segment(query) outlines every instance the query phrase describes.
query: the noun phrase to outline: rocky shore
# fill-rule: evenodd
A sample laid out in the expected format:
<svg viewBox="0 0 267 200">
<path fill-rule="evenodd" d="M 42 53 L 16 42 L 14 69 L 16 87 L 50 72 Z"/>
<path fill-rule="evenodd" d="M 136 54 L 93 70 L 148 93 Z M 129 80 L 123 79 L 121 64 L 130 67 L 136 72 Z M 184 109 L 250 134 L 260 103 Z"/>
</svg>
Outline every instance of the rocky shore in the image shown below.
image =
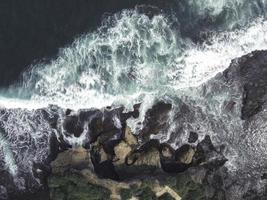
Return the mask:
<svg viewBox="0 0 267 200">
<path fill-rule="evenodd" d="M 267 66 L 267 51 L 257 51 L 232 61 L 230 67 L 196 90 L 201 92 L 204 99 L 212 99 L 220 111 L 221 118 L 215 118 L 216 114 L 209 112 L 211 106 L 207 101 L 203 101 L 204 107 L 198 107 L 193 100 L 179 99 L 177 106 L 171 102 L 159 101 L 146 111 L 145 118 L 138 131 L 130 129 L 126 121 L 130 119 L 139 119 L 141 104 L 135 104 L 131 111 L 125 111 L 125 107 L 108 107 L 101 109 L 84 109 L 76 111 L 55 106 L 31 111 L 20 109 L 1 109 L 1 136 L 9 142 L 10 149 L 14 155 L 14 161 L 17 165 L 16 173 L 12 174 L 7 168 L 5 156 L 1 151 L 0 172 L 0 199 L 21 200 L 41 199 L 62 200 L 105 199 L 138 199 L 143 200 L 147 199 L 204 200 L 221 200 L 228 199 L 237 186 L 244 189 L 241 199 L 264 199 L 267 191 L 265 177 L 266 172 L 264 167 L 247 178 L 242 178 L 247 169 L 256 169 L 254 162 L 265 162 L 264 155 L 256 160 L 243 160 L 241 153 L 240 160 L 246 164 L 244 168 L 240 168 L 235 177 L 228 173 L 229 154 L 230 142 L 220 145 L 209 132 L 205 132 L 201 129 L 194 128 L 194 124 L 208 122 L 213 131 L 217 131 L 222 135 L 231 131 L 242 131 L 239 136 L 240 152 L 244 153 L 245 149 L 255 151 L 255 157 L 259 157 L 257 153 L 262 151 L 260 143 L 254 150 L 252 145 L 247 143 L 246 137 L 252 137 L 255 131 L 264 126 L 259 120 L 266 118 Z M 24 127 L 26 121 L 18 121 L 20 129 L 12 134 L 7 129 L 11 115 L 19 116 L 23 119 L 31 119 L 30 131 Z M 257 181 L 261 184 L 261 190 L 257 191 L 253 184 L 248 186 L 244 183 L 249 180 Z M 166 141 L 160 136 L 169 133 L 171 122 L 177 124 Z M 236 129 L 232 130 L 223 127 L 234 121 L 237 125 Z M 38 137 L 32 138 L 31 132 L 41 132 Z M 15 135 L 19 137 L 20 142 L 10 140 Z M 22 155 L 27 156 L 26 161 L 19 157 Z M 223 95 L 223 99 L 218 100 L 218 94 Z M 26 143 L 29 149 L 22 150 Z M 47 128 L 41 131 L 39 125 Z M 236 138 L 231 138 L 233 145 Z"/>
<path fill-rule="evenodd" d="M 140 146 L 127 127 L 123 137 L 117 141 L 113 148 L 106 149 L 105 143 L 102 142 L 105 136 L 101 134 L 97 140 L 90 149 L 80 148 L 65 151 L 59 154 L 56 160 L 51 163 L 52 169 L 52 175 L 49 179 L 48 184 L 50 189 L 51 199 L 61 199 L 76 198 L 69 196 L 78 195 L 77 199 L 129 199 L 133 198 L 138 199 L 163 199 L 167 195 L 171 199 L 203 199 L 205 190 L 202 184 L 207 173 L 221 167 L 227 160 L 216 150 L 208 136 L 202 141 L 195 146 L 185 145 L 175 151 L 174 149 L 167 144 L 160 144 L 157 140 L 152 140 Z M 195 171 L 202 171 L 201 175 L 195 175 L 199 182 L 194 182 L 188 172 L 184 172 L 190 168 Z M 82 192 L 78 189 L 83 187 L 87 183 L 97 188 Z M 106 191 L 95 196 L 95 190 Z M 69 185 L 73 185 L 73 188 L 69 189 Z M 107 140 L 106 144 L 113 142 Z M 66 194 L 64 191 L 71 189 Z"/>
</svg>

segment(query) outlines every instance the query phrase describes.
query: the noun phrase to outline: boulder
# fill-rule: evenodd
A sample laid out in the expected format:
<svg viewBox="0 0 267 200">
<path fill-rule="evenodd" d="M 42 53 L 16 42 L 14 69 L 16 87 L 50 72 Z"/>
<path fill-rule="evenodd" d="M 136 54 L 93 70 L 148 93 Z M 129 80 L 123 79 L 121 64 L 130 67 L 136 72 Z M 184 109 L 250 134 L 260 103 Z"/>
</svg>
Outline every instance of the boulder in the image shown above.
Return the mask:
<svg viewBox="0 0 267 200">
<path fill-rule="evenodd" d="M 146 112 L 145 117 L 143 124 L 143 128 L 140 132 L 140 134 L 139 134 L 143 141 L 148 141 L 150 137 L 151 134 L 155 135 L 159 133 L 160 131 L 165 130 L 168 125 L 169 114 L 170 110 L 171 112 L 172 106 L 170 103 L 166 103 L 161 101 L 153 105 L 151 109 L 150 109 Z"/>
<path fill-rule="evenodd" d="M 90 161 L 89 152 L 89 151 L 83 148 L 78 148 L 76 149 L 70 149 L 61 153 L 58 154 L 57 158 L 53 161 L 51 162 L 52 172 L 54 174 L 63 174 L 70 170 L 71 169 L 75 169 L 80 170 L 85 168 L 92 167 L 92 165 Z"/>
<path fill-rule="evenodd" d="M 226 161 L 227 163 L 227 159 L 221 152 L 217 151 L 213 144 L 212 145 L 211 139 L 209 135 L 206 135 L 204 139 L 197 145 L 194 157 L 193 156 L 194 165 L 200 165 L 213 169 L 217 169 L 225 164 Z"/>
<path fill-rule="evenodd" d="M 79 137 L 83 131 L 83 128 L 81 122 L 79 120 L 78 116 L 66 116 L 63 124 L 64 129 L 70 134 L 72 134 L 76 137 Z"/>
<path fill-rule="evenodd" d="M 183 145 L 183 146 L 177 149 L 176 151 L 172 150 L 169 148 L 167 156 L 166 157 L 166 152 L 161 152 L 161 165 L 163 170 L 168 173 L 180 173 L 185 171 L 191 166 L 194 154 L 194 152 L 193 148 L 189 145 Z"/>
<path fill-rule="evenodd" d="M 198 139 L 198 134 L 196 132 L 190 131 L 188 141 L 190 143 L 195 143 Z"/>
<path fill-rule="evenodd" d="M 245 120 L 251 117 L 261 111 L 266 98 L 267 88 L 267 82 L 266 78 L 267 74 L 267 51 L 256 51 L 235 60 L 231 63 L 230 67 L 226 69 L 223 73 L 224 80 L 226 83 L 230 83 L 237 84 L 241 88 L 242 92 L 242 103 L 241 118 Z"/>
</svg>

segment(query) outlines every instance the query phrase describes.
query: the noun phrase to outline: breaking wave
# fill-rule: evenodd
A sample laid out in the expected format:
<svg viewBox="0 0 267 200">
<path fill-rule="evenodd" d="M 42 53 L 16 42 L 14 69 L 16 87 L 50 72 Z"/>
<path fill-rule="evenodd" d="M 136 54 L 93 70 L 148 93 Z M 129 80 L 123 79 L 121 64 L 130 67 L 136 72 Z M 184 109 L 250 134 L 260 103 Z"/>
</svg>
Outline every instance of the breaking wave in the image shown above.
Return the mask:
<svg viewBox="0 0 267 200">
<path fill-rule="evenodd" d="M 25 74 L 22 86 L 11 87 L 8 91 L 3 94 L 0 102 L 4 107 L 23 106 L 41 107 L 50 104 L 56 104 L 61 106 L 75 109 L 93 107 L 98 108 L 113 104 L 125 104 L 142 100 L 146 94 L 154 94 L 158 96 L 184 88 L 197 86 L 205 82 L 229 66 L 231 60 L 254 50 L 267 49 L 267 23 L 263 17 L 257 19 L 241 28 L 228 31 L 210 33 L 209 39 L 202 43 L 194 43 L 188 38 L 184 38 L 163 13 L 150 18 L 144 14 L 127 10 L 108 18 L 102 27 L 93 32 L 76 39 L 74 43 L 69 47 L 61 49 L 57 59 L 51 61 L 47 64 L 43 63 L 34 66 Z"/>
<path fill-rule="evenodd" d="M 49 150 L 47 144 L 49 139 L 54 132 L 43 118 L 43 114 L 38 108 L 54 104 L 64 108 L 71 108 L 75 110 L 83 108 L 100 108 L 111 105 L 124 105 L 130 109 L 136 102 L 143 102 L 140 116 L 138 120 L 142 121 L 146 110 L 153 105 L 154 99 L 164 99 L 181 97 L 186 94 L 195 101 L 199 100 L 198 94 L 190 93 L 192 87 L 196 87 L 206 82 L 229 66 L 231 60 L 255 50 L 267 49 L 267 22 L 265 17 L 267 0 L 257 0 L 253 1 L 245 0 L 221 0 L 217 1 L 209 0 L 190 0 L 186 2 L 181 1 L 180 9 L 186 13 L 184 19 L 179 18 L 179 13 L 174 17 L 165 13 L 159 13 L 152 17 L 140 12 L 136 9 L 123 11 L 107 18 L 99 29 L 78 38 L 68 47 L 61 49 L 56 59 L 52 60 L 48 63 L 40 63 L 30 67 L 28 71 L 23 74 L 23 81 L 1 92 L 0 101 L 0 106 L 10 109 L 0 113 L 1 124 L 0 139 L 0 158 L 4 158 L 0 165 L 5 165 L 14 176 L 18 173 L 18 166 L 27 169 L 35 162 L 41 162 L 45 160 L 45 156 Z M 194 41 L 190 35 L 186 36 L 184 31 L 188 24 L 192 26 L 192 32 L 197 21 L 209 18 L 206 29 L 200 29 L 199 35 L 207 36 L 201 41 Z M 239 127 L 239 122 L 228 127 L 230 133 L 234 132 L 233 126 Z M 130 126 L 135 130 L 137 121 L 128 122 Z M 165 141 L 169 139 L 170 135 L 159 138 Z M 231 140 L 230 136 L 226 138 L 219 138 L 219 140 Z M 203 129 L 203 133 L 210 133 L 211 130 Z M 225 123 L 230 123 L 229 119 L 225 119 Z M 34 155 L 29 149 L 35 149 Z M 214 109 L 221 106 L 214 105 Z"/>
</svg>

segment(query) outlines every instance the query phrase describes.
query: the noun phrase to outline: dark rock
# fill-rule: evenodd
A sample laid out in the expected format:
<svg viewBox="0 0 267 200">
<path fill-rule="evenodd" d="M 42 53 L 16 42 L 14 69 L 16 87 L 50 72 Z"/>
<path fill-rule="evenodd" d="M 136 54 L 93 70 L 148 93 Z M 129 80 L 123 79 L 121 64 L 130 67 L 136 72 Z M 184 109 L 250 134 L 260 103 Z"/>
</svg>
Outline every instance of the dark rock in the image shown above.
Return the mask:
<svg viewBox="0 0 267 200">
<path fill-rule="evenodd" d="M 138 118 L 140 113 L 139 112 L 139 108 L 140 110 L 141 103 L 133 105 L 133 111 L 125 113 L 121 112 L 119 113 L 121 113 L 120 116 L 122 117 L 120 117 L 122 121 L 126 121 L 127 119 L 131 117 L 136 118 Z"/>
<path fill-rule="evenodd" d="M 159 141 L 155 139 L 153 139 L 149 140 L 150 141 L 144 143 L 144 144 L 137 148 L 138 149 L 134 151 L 138 152 L 142 152 L 145 153 L 149 151 L 153 148 L 159 149 L 160 146 L 160 142 Z"/>
<path fill-rule="evenodd" d="M 114 166 L 111 160 L 107 160 L 99 163 L 94 163 L 94 169 L 96 174 L 101 178 L 105 178 L 115 180 L 119 180 L 119 176 L 115 170 Z"/>
<path fill-rule="evenodd" d="M 111 154 L 115 154 L 113 152 L 114 147 L 122 137 L 122 133 L 125 128 L 126 124 L 126 120 L 131 117 L 138 117 L 140 104 L 136 104 L 133 111 L 129 112 L 124 112 L 125 107 L 112 108 L 112 107 L 101 110 L 95 109 L 86 109 L 80 110 L 76 113 L 71 113 L 71 111 L 66 111 L 68 115 L 65 117 L 63 125 L 64 128 L 67 132 L 67 137 L 72 133 L 75 137 L 79 137 L 82 134 L 84 130 L 88 129 L 87 133 L 88 139 L 83 145 L 87 148 L 90 148 L 90 144 L 95 143 L 99 138 L 99 142 L 105 147 L 105 150 Z"/>
<path fill-rule="evenodd" d="M 55 159 L 56 159 L 57 156 L 60 151 L 60 143 L 57 138 L 56 135 L 52 135 L 49 142 L 50 150 L 51 153 L 50 154 L 47 159 L 47 163 L 49 163 Z M 63 148 L 66 149 L 68 148 Z"/>
<path fill-rule="evenodd" d="M 114 149 L 116 145 L 120 143 L 120 142 L 119 138 L 118 140 L 109 140 L 104 143 L 103 146 L 104 151 L 109 155 L 114 156 L 115 156 L 115 154 Z"/>
<path fill-rule="evenodd" d="M 177 160 L 181 162 L 187 163 L 188 164 L 192 162 L 192 157 L 193 157 L 195 152 L 194 151 L 192 147 L 190 145 L 186 144 L 182 146 L 175 151 L 175 160 Z M 188 157 L 190 158 L 187 158 Z"/>
<path fill-rule="evenodd" d="M 236 104 L 236 102 L 231 100 L 227 102 L 226 101 L 225 107 L 225 111 L 230 112 L 232 112 L 233 111 Z"/>
<path fill-rule="evenodd" d="M 166 159 L 162 158 L 161 161 L 161 165 L 163 170 L 168 173 L 180 173 L 186 171 L 190 166 L 190 165 L 177 161 L 173 161 Z"/>
<path fill-rule="evenodd" d="M 125 160 L 126 165 L 131 166 L 129 165 L 133 165 L 140 157 L 146 156 L 147 153 L 148 155 L 151 151 L 155 150 L 158 151 L 160 144 L 158 140 L 151 140 L 138 147 L 131 152 L 130 155 L 127 156 Z M 143 163 L 148 165 L 151 163 Z M 156 157 L 155 159 L 157 159 Z"/>
<path fill-rule="evenodd" d="M 197 145 L 197 148 L 201 149 L 205 152 L 216 151 L 216 150 L 213 144 L 212 143 L 211 139 L 209 135 L 206 135 L 202 141 Z"/>
<path fill-rule="evenodd" d="M 245 120 L 248 119 L 262 110 L 262 107 L 265 101 L 265 96 L 267 92 L 267 82 L 266 78 L 267 74 L 267 55 L 266 51 L 255 51 L 238 59 L 233 61 L 229 68 L 224 71 L 223 75 L 227 83 L 237 82 L 242 89 L 242 104 L 243 104 L 241 112 L 241 118 Z"/>
<path fill-rule="evenodd" d="M 160 130 L 165 130 L 168 125 L 168 123 L 169 115 L 168 115 L 172 108 L 172 105 L 168 103 L 162 102 L 158 102 L 150 109 L 146 112 L 145 117 L 145 119 L 143 123 L 143 128 L 140 132 L 140 135 L 144 141 L 148 141 L 151 134 L 158 134 Z"/>
<path fill-rule="evenodd" d="M 194 147 L 186 143 L 176 150 L 166 143 L 161 144 L 159 140 L 146 138 L 143 140 L 139 140 L 126 125 L 126 121 L 129 117 L 133 117 L 138 111 L 140 105 L 136 105 L 133 112 L 124 113 L 124 107 L 113 108 L 101 110 L 94 109 L 88 110 L 81 110 L 76 113 L 70 112 L 66 118 L 75 116 L 69 121 L 76 125 L 78 120 L 83 127 L 88 126 L 88 135 L 90 142 L 86 143 L 90 152 L 90 158 L 94 172 L 101 180 L 108 179 L 119 181 L 126 181 L 137 180 L 148 177 L 156 178 L 170 176 L 179 173 L 186 173 L 191 167 L 201 167 L 211 171 L 215 170 L 224 164 L 225 160 L 212 144 L 211 138 L 207 136 Z M 145 125 L 148 131 L 149 129 L 161 131 L 168 127 L 167 123 L 170 110 L 172 109 L 172 105 L 161 102 L 151 108 L 146 114 L 147 120 Z M 67 156 L 65 161 L 60 163 L 64 163 L 64 166 L 59 165 L 57 166 L 53 165 L 52 169 L 58 169 L 64 174 L 70 172 L 72 168 L 76 170 L 85 169 L 89 169 L 88 164 L 84 165 L 80 164 L 79 165 L 73 164 L 73 159 L 70 163 Z M 184 118 L 183 114 L 191 115 L 189 106 L 181 103 L 180 112 L 176 116 L 179 122 L 183 122 Z M 56 150 L 58 144 L 56 143 L 53 145 Z M 138 197 L 138 192 L 134 194 Z M 190 197 L 190 193 L 188 193 L 188 199 Z M 197 142 L 197 134 L 195 140 Z M 40 173 L 43 173 L 43 168 Z"/>
<path fill-rule="evenodd" d="M 267 179 L 267 173 L 263 173 L 263 175 L 261 177 L 262 180 Z"/>
<path fill-rule="evenodd" d="M 66 117 L 63 124 L 64 129 L 69 133 L 74 135 L 75 137 L 79 137 L 83 131 L 83 128 L 81 122 L 79 120 L 78 116 L 66 116 Z"/>
<path fill-rule="evenodd" d="M 6 188 L 4 186 L 0 185 L 0 198 L 1 200 L 5 200 L 8 199 L 8 196 Z"/>
<path fill-rule="evenodd" d="M 204 139 L 197 145 L 196 151 L 193 160 L 194 158 L 194 164 L 198 165 L 200 164 L 208 168 L 214 169 L 218 169 L 220 167 L 224 165 L 227 160 L 220 151 L 219 153 L 214 146 L 211 141 L 210 136 L 206 135 Z"/>
<path fill-rule="evenodd" d="M 198 139 L 198 134 L 196 132 L 192 132 L 192 130 L 189 135 L 188 142 L 191 143 L 195 143 Z"/>
<path fill-rule="evenodd" d="M 154 134 L 160 131 L 164 131 L 168 127 L 169 113 L 172 109 L 172 105 L 167 103 L 159 102 L 150 109 L 146 114 L 145 129 L 143 131 L 144 140 L 139 140 L 126 125 L 126 120 L 131 117 L 136 117 L 140 106 L 135 104 L 134 111 L 125 113 L 123 107 L 100 110 L 96 109 L 81 110 L 74 112 L 69 110 L 65 111 L 59 109 L 49 117 L 48 112 L 41 112 L 49 122 L 53 120 L 55 124 L 52 129 L 57 128 L 57 136 L 52 131 L 48 143 L 51 151 L 44 163 L 34 163 L 32 173 L 38 181 L 34 182 L 31 177 L 27 177 L 27 173 L 18 176 L 23 176 L 27 182 L 25 191 L 31 195 L 28 191 L 34 191 L 33 195 L 38 193 L 41 197 L 47 190 L 47 177 L 52 173 L 53 175 L 58 174 L 62 176 L 73 171 L 79 171 L 93 169 L 97 176 L 104 179 L 110 179 L 118 181 L 127 180 L 133 180 L 148 177 L 158 177 L 171 176 L 169 174 L 186 172 L 191 167 L 196 167 L 200 165 L 212 170 L 221 166 L 224 164 L 223 158 L 213 145 L 209 136 L 208 136 L 195 147 L 188 144 L 183 145 L 175 151 L 168 143 L 161 144 L 158 140 L 149 138 L 150 134 Z M 84 144 L 88 149 L 77 150 L 75 144 L 71 150 L 71 145 L 65 138 L 72 134 L 79 138 L 81 132 L 80 128 L 84 128 L 86 139 Z M 8 180 L 12 183 L 6 189 L 13 199 L 17 198 L 12 193 L 16 188 L 10 176 L 7 172 L 5 178 L 0 177 L 0 185 Z M 180 113 L 176 115 L 180 121 L 184 120 L 183 111 L 190 111 L 190 107 L 185 104 L 181 104 Z M 62 118 L 58 118 L 58 112 L 62 114 Z M 64 119 L 63 124 L 60 120 Z M 62 127 L 64 128 L 61 133 Z"/>
<path fill-rule="evenodd" d="M 149 152 L 153 149 L 159 150 L 158 149 L 159 145 L 159 141 L 157 140 L 152 140 L 144 144 L 139 147 L 138 147 L 131 152 L 134 155 L 144 155 Z"/>
<path fill-rule="evenodd" d="M 94 143 L 97 139 L 97 138 L 101 133 L 102 131 L 103 133 L 103 114 L 101 112 L 97 112 L 91 120 L 88 126 L 90 131 L 90 136 L 89 134 L 90 139 L 90 143 Z"/>
<path fill-rule="evenodd" d="M 265 186 L 265 190 L 264 188 L 262 192 L 258 192 L 256 189 L 252 189 L 247 192 L 245 193 L 247 194 L 243 195 L 243 199 L 246 200 L 266 200 L 267 194 L 267 186 Z"/>
<path fill-rule="evenodd" d="M 115 170 L 112 160 L 108 159 L 108 160 L 101 161 L 101 156 L 100 152 L 98 152 L 96 148 L 92 148 L 91 152 L 90 150 L 91 156 L 91 160 L 93 164 L 95 173 L 100 177 L 103 178 L 107 178 L 115 180 L 117 180 L 120 178 Z"/>
<path fill-rule="evenodd" d="M 72 110 L 70 109 L 66 109 L 65 115 L 67 116 L 71 114 Z"/>
<path fill-rule="evenodd" d="M 171 150 L 169 151 L 173 153 L 173 156 L 166 157 L 166 156 L 161 155 L 161 165 L 163 170 L 168 173 L 180 173 L 185 171 L 192 166 L 192 160 L 194 155 L 194 151 L 191 147 L 191 146 L 186 144 L 179 148 L 174 152 Z"/>
<path fill-rule="evenodd" d="M 46 178 L 50 175 L 52 171 L 50 165 L 46 165 L 38 163 L 34 163 L 33 166 L 33 171 L 34 177 L 38 178 L 42 183 L 45 183 L 46 182 Z"/>
<path fill-rule="evenodd" d="M 175 200 L 170 194 L 166 193 L 164 194 L 157 199 L 159 200 Z"/>
<path fill-rule="evenodd" d="M 61 135 L 56 139 L 58 139 L 59 145 L 59 150 L 62 151 L 67 150 L 73 147 L 71 146 L 73 145 L 69 144 L 66 140 L 65 142 L 63 135 Z M 55 148 L 57 147 L 52 144 L 54 143 L 51 144 L 53 148 L 55 147 Z M 54 156 L 54 151 L 51 156 L 54 157 L 53 154 Z M 56 146 L 56 143 L 55 144 Z"/>
<path fill-rule="evenodd" d="M 69 115 L 65 117 L 63 126 L 68 132 L 73 133 L 77 132 L 76 127 L 88 127 L 88 142 L 82 145 L 91 150 L 91 159 L 94 166 L 95 171 L 98 176 L 103 178 L 118 179 L 118 175 L 114 169 L 113 160 L 116 156 L 114 150 L 116 146 L 124 140 L 127 144 L 131 145 L 135 145 L 137 143 L 137 139 L 128 132 L 130 131 L 126 131 L 126 120 L 131 117 L 138 117 L 140 104 L 136 104 L 133 111 L 129 112 L 124 112 L 124 107 L 112 108 L 112 107 L 101 110 L 96 109 L 86 110 L 79 110 L 76 114 L 74 113 L 68 112 Z"/>
<path fill-rule="evenodd" d="M 159 150 L 160 154 L 162 157 L 175 159 L 175 151 L 170 145 L 166 143 L 161 143 L 163 144 L 160 144 Z"/>
<path fill-rule="evenodd" d="M 200 107 L 196 106 L 195 107 L 196 103 L 194 102 L 191 103 L 183 101 L 182 99 L 176 99 L 175 104 L 172 111 L 172 116 L 171 123 L 165 127 L 164 131 L 162 131 L 163 133 L 169 131 L 171 127 L 170 124 L 175 124 L 175 129 L 171 129 L 172 131 L 168 140 L 169 143 L 173 143 L 177 146 L 182 146 L 184 143 L 179 139 L 178 138 L 187 136 L 188 135 L 188 131 L 193 129 L 195 128 L 190 125 L 195 123 L 197 119 L 196 116 L 199 116 L 203 121 L 205 118 L 206 114 L 202 111 Z"/>
<path fill-rule="evenodd" d="M 151 141 L 140 146 L 140 147 L 137 145 L 134 147 L 124 142 L 123 142 L 118 146 L 119 148 L 116 147 L 116 155 L 119 159 L 120 160 L 114 162 L 115 168 L 119 175 L 120 179 L 125 180 L 123 179 L 128 179 L 139 178 L 152 174 L 162 173 L 160 165 L 160 163 L 159 142 L 156 140 L 151 140 Z"/>
</svg>

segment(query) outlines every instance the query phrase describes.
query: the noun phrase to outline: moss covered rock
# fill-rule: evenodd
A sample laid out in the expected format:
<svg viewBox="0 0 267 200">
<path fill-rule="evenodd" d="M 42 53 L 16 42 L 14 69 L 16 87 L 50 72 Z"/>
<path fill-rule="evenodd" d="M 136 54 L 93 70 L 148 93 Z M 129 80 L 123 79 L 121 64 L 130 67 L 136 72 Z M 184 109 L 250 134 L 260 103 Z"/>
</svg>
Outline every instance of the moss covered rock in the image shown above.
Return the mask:
<svg viewBox="0 0 267 200">
<path fill-rule="evenodd" d="M 51 200 L 101 200 L 105 200 L 109 199 L 110 195 L 110 193 L 107 189 L 88 183 L 82 176 L 74 174 L 69 174 L 71 175 L 61 176 L 51 176 L 49 179 L 48 183 L 50 190 L 50 196 Z"/>
</svg>

